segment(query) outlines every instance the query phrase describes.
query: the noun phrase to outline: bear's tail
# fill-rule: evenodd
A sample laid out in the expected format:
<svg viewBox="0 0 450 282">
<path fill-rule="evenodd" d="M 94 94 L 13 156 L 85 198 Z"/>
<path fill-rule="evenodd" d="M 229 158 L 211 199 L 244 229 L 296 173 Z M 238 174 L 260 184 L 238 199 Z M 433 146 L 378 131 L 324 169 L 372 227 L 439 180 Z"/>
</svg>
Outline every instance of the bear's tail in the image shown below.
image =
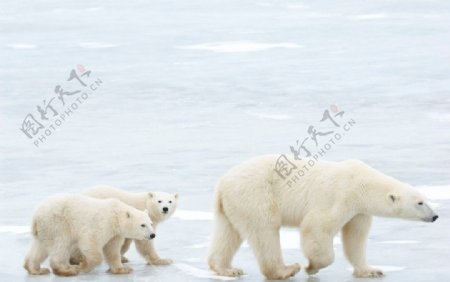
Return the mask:
<svg viewBox="0 0 450 282">
<path fill-rule="evenodd" d="M 220 179 L 215 188 L 214 197 L 213 204 L 214 202 L 214 213 L 216 216 L 220 215 L 224 215 L 224 211 L 222 201 L 221 193 L 220 191 L 221 181 Z"/>
<path fill-rule="evenodd" d="M 36 238 L 38 237 L 37 224 L 37 223 L 35 219 L 33 219 L 32 224 L 31 232 L 34 237 Z"/>
<path fill-rule="evenodd" d="M 224 213 L 223 207 L 221 199 L 220 192 L 216 190 L 214 194 L 214 211 L 215 215 L 223 215 Z"/>
</svg>

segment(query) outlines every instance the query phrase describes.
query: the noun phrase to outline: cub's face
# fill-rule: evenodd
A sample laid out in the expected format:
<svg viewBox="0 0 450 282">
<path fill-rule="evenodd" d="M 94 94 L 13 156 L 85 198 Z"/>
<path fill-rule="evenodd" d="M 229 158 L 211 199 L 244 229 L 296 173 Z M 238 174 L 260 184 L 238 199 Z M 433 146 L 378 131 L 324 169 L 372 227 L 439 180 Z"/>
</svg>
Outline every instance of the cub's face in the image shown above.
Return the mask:
<svg viewBox="0 0 450 282">
<path fill-rule="evenodd" d="M 126 212 L 125 219 L 126 223 L 125 228 L 125 237 L 127 238 L 141 240 L 148 239 L 146 240 L 154 239 L 155 235 L 152 222 L 148 215 L 147 210 L 143 211 L 135 210 L 130 210 Z"/>
<path fill-rule="evenodd" d="M 177 193 L 173 194 L 162 192 L 148 192 L 149 199 L 147 203 L 147 208 L 153 216 L 161 217 L 163 218 L 167 218 L 171 216 L 177 207 L 178 195 Z"/>
<path fill-rule="evenodd" d="M 431 208 L 428 203 L 426 198 L 418 192 L 409 190 L 407 193 L 399 192 L 388 193 L 388 201 L 392 206 L 396 214 L 400 217 L 407 219 L 414 220 L 418 220 L 428 222 L 433 222 L 437 220 L 438 216 Z"/>
</svg>

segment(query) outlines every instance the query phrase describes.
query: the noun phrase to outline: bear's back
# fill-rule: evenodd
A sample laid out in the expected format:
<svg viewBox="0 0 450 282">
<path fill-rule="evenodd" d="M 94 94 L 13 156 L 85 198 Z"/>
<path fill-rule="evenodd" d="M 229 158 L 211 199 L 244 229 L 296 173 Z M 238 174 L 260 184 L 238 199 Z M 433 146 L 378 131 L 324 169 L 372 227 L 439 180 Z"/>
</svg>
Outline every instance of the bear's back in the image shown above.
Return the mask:
<svg viewBox="0 0 450 282">
<path fill-rule="evenodd" d="M 108 225 L 109 218 L 115 211 L 124 209 L 123 205 L 120 201 L 113 199 L 100 200 L 81 195 L 67 194 L 60 194 L 46 199 L 39 205 L 34 214 L 33 219 L 33 226 L 39 227 L 40 226 L 45 229 L 50 226 L 53 231 L 59 229 L 64 230 L 71 229 L 71 233 L 77 232 L 77 229 L 84 228 L 89 228 L 88 226 Z"/>
</svg>

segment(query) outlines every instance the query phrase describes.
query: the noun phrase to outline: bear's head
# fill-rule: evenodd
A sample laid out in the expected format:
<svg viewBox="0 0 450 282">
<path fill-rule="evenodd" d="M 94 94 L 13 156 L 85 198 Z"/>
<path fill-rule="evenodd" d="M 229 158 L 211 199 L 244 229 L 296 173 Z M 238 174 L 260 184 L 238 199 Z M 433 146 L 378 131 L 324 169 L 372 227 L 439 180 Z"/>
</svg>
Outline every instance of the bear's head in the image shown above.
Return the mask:
<svg viewBox="0 0 450 282">
<path fill-rule="evenodd" d="M 398 217 L 411 220 L 419 220 L 427 222 L 433 222 L 437 220 L 438 216 L 431 208 L 425 196 L 415 190 L 410 186 L 406 184 L 402 184 L 395 187 L 389 187 L 386 194 L 385 201 L 388 207 L 388 212 L 392 216 Z"/>
<path fill-rule="evenodd" d="M 173 213 L 177 207 L 178 195 L 177 193 L 172 194 L 163 192 L 148 192 L 147 208 L 150 216 L 157 222 L 161 221 L 170 217 Z"/>
<path fill-rule="evenodd" d="M 154 234 L 153 224 L 148 214 L 147 210 L 141 211 L 131 207 L 128 207 L 123 213 L 123 218 L 120 222 L 121 227 L 124 237 L 132 239 L 142 240 L 146 239 L 149 240 L 155 238 L 155 232 Z"/>
<path fill-rule="evenodd" d="M 359 161 L 351 161 L 350 168 L 352 179 L 360 182 L 361 184 L 359 191 L 360 198 L 359 203 L 366 212 L 379 216 L 392 217 L 429 222 L 434 222 L 439 217 L 431 208 L 427 201 L 426 197 L 417 191 L 410 185 L 380 172 Z"/>
</svg>

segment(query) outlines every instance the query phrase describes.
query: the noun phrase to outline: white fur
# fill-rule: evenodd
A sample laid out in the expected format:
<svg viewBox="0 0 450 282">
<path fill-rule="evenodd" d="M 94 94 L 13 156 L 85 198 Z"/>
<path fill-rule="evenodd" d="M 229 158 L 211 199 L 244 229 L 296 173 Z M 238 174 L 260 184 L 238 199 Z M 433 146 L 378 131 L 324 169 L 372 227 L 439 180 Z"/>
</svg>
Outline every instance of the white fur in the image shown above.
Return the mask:
<svg viewBox="0 0 450 282">
<path fill-rule="evenodd" d="M 178 194 L 171 194 L 163 192 L 147 192 L 135 193 L 124 191 L 110 186 L 100 185 L 87 190 L 84 194 L 96 198 L 114 198 L 123 202 L 140 210 L 147 210 L 149 215 L 152 220 L 154 229 L 156 229 L 157 225 L 171 216 L 177 207 L 178 198 Z M 153 241 L 143 240 L 135 240 L 135 244 L 138 251 L 146 260 L 148 264 L 157 265 L 166 265 L 172 263 L 172 259 L 160 258 L 155 249 Z M 129 248 L 132 240 L 126 239 L 122 247 L 122 262 L 128 262 L 127 258 L 123 256 Z M 167 212 L 163 210 L 167 207 Z"/>
<path fill-rule="evenodd" d="M 216 223 L 208 261 L 211 268 L 220 275 L 237 276 L 242 275 L 243 271 L 231 266 L 232 259 L 243 240 L 247 240 L 255 254 L 262 272 L 268 279 L 286 279 L 300 271 L 300 266 L 296 264 L 286 266 L 283 261 L 280 247 L 279 230 L 281 226 L 299 227 L 301 231 L 302 250 L 310 262 L 306 270 L 309 274 L 314 274 L 334 261 L 333 238 L 342 229 L 343 248 L 347 258 L 354 268 L 354 275 L 360 277 L 374 277 L 383 275 L 382 271 L 370 267 L 366 261 L 365 246 L 373 215 L 429 221 L 436 215 L 426 203 L 426 199 L 409 185 L 381 173 L 359 161 L 351 160 L 340 162 L 317 161 L 306 159 L 294 162 L 297 168 L 305 171 L 305 175 L 291 182 L 291 188 L 274 170 L 278 155 L 267 155 L 252 159 L 234 167 L 220 179 L 215 191 L 215 209 Z M 308 165 L 307 161 L 315 163 L 312 167 Z"/>
<path fill-rule="evenodd" d="M 120 259 L 120 248 L 125 238 L 144 239 L 149 239 L 154 232 L 151 227 L 152 223 L 147 214 L 114 199 L 104 200 L 95 199 L 80 195 L 59 195 L 47 199 L 41 203 L 33 215 L 32 228 L 33 242 L 25 260 L 24 268 L 31 274 L 37 275 L 49 273 L 49 269 L 41 268 L 41 263 L 49 256 L 50 266 L 55 274 L 66 276 L 76 275 L 81 272 L 88 272 L 101 262 L 104 256 L 110 267 L 110 271 L 115 274 L 131 272 L 131 268 L 124 267 Z M 70 255 L 75 252 L 79 253 L 82 258 L 79 265 L 69 265 Z"/>
</svg>

